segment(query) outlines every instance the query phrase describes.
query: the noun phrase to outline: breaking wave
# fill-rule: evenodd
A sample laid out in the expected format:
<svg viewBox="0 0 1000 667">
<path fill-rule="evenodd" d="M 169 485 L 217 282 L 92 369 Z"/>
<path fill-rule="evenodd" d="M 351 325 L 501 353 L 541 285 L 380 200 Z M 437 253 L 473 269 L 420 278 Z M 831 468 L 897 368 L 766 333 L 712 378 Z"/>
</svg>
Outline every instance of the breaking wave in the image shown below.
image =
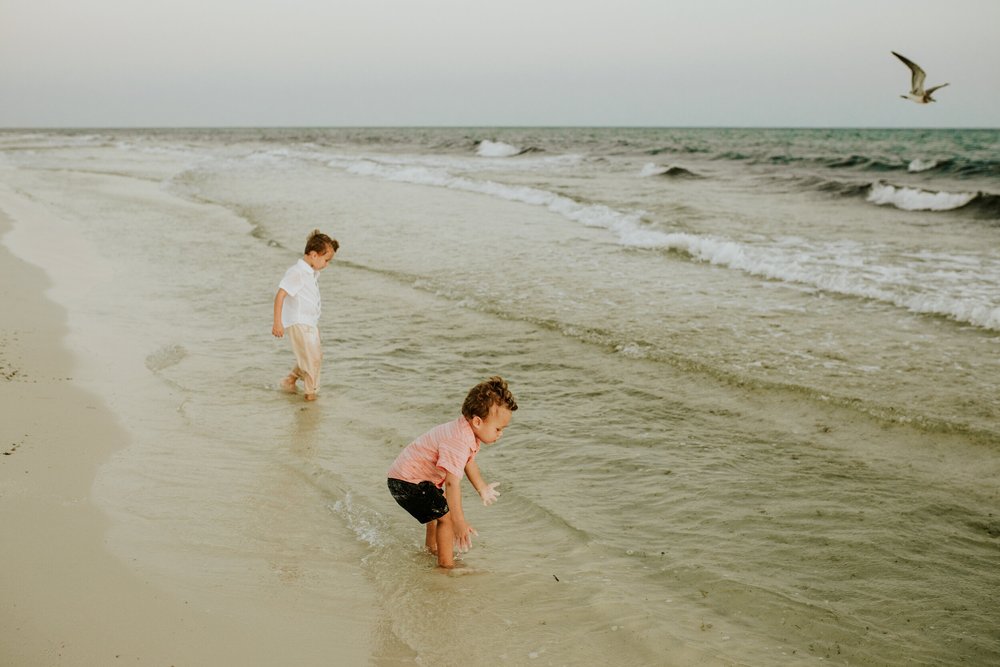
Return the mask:
<svg viewBox="0 0 1000 667">
<path fill-rule="evenodd" d="M 866 200 L 877 205 L 891 205 L 902 210 L 913 211 L 950 211 L 964 207 L 978 197 L 979 193 L 961 193 L 933 192 L 915 188 L 905 187 L 900 187 L 880 182 L 875 182 L 871 186 Z"/>
<path fill-rule="evenodd" d="M 751 246 L 740 242 L 687 233 L 669 233 L 662 236 L 662 248 L 687 255 L 694 259 L 743 271 L 749 274 L 775 280 L 811 286 L 827 292 L 884 302 L 916 313 L 940 316 L 992 330 L 1000 330 L 1000 307 L 976 294 L 969 295 L 921 292 L 915 293 L 862 275 L 863 261 L 855 258 L 849 248 L 844 253 L 835 247 L 806 249 L 774 246 Z M 913 269 L 909 278 L 903 281 L 908 285 L 920 284 L 920 273 Z"/>
<path fill-rule="evenodd" d="M 918 158 L 911 161 L 906 170 L 912 173 L 917 173 L 931 170 L 938 166 L 938 161 L 932 160 L 925 161 Z"/>
<path fill-rule="evenodd" d="M 880 206 L 891 206 L 901 210 L 915 212 L 957 212 L 985 219 L 1000 219 L 1000 195 L 983 192 L 954 192 L 926 190 L 921 188 L 891 184 L 881 180 L 869 183 L 854 181 L 829 180 L 813 176 L 793 179 L 796 187 L 803 190 L 823 193 L 839 197 L 852 198 L 863 198 L 866 202 Z"/>
<path fill-rule="evenodd" d="M 415 166 L 383 164 L 369 159 L 334 159 L 327 165 L 358 175 L 476 193 L 542 207 L 574 222 L 611 231 L 623 247 L 680 253 L 696 261 L 718 265 L 768 279 L 808 286 L 832 293 L 880 301 L 918 313 L 936 315 L 994 330 L 1000 330 L 1000 308 L 974 294 L 913 291 L 911 287 L 922 283 L 917 268 L 903 281 L 904 287 L 881 282 L 877 275 L 865 275 L 859 269 L 865 261 L 857 256 L 864 248 L 818 247 L 808 247 L 776 241 L 765 244 L 751 244 L 719 237 L 658 229 L 647 221 L 648 214 L 641 210 L 623 211 L 601 204 L 584 203 L 560 194 L 528 186 L 517 186 L 453 175 L 444 170 Z M 939 204 L 957 206 L 962 200 L 942 197 Z"/>
<path fill-rule="evenodd" d="M 477 145 L 476 154 L 481 157 L 498 158 L 512 157 L 529 153 L 537 152 L 540 150 L 534 147 L 522 148 L 503 142 L 488 140 L 482 140 Z"/>
<path fill-rule="evenodd" d="M 649 163 L 644 166 L 640 172 L 640 176 L 644 177 L 659 176 L 675 179 L 700 179 L 705 177 L 682 167 L 676 166 L 663 167 L 654 163 Z"/>
</svg>

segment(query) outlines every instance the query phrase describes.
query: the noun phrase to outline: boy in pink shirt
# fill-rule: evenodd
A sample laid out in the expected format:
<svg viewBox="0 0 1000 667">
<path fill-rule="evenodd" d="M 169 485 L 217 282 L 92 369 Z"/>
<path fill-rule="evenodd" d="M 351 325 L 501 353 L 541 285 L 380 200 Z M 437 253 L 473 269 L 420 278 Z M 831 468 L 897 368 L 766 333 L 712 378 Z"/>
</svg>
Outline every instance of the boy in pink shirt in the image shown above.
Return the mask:
<svg viewBox="0 0 1000 667">
<path fill-rule="evenodd" d="M 486 506 L 498 499 L 497 483 L 486 484 L 474 459 L 481 444 L 492 444 L 499 439 L 517 409 L 517 402 L 502 377 L 496 376 L 478 384 L 470 390 L 462 406 L 462 416 L 455 420 L 435 427 L 408 445 L 397 457 L 388 472 L 388 487 L 394 499 L 426 528 L 425 546 L 437 556 L 439 568 L 454 568 L 454 550 L 456 543 L 462 552 L 471 548 L 471 536 L 478 533 L 466 522 L 462 509 L 460 483 L 464 472 Z"/>
</svg>

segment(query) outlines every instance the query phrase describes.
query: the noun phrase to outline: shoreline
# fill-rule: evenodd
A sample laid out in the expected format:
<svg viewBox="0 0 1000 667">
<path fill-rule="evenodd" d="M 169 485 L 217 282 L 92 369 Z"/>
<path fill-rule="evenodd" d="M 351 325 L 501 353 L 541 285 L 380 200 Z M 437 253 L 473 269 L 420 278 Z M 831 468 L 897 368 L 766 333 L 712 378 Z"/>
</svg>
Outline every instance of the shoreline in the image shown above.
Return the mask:
<svg viewBox="0 0 1000 667">
<path fill-rule="evenodd" d="M 0 514 L 8 535 L 4 566 L 0 571 L 0 623 L 8 629 L 0 646 L 0 661 L 18 665 L 51 664 L 58 659 L 77 664 L 95 664 L 130 655 L 167 659 L 171 642 L 145 637 L 142 628 L 151 617 L 181 617 L 182 606 L 137 580 L 103 548 L 102 541 L 110 522 L 90 500 L 90 489 L 101 462 L 127 444 L 126 436 L 97 398 L 73 383 L 74 358 L 61 342 L 67 332 L 66 313 L 43 294 L 52 285 L 42 270 L 15 256 L 0 242 L 0 280 L 11 287 L 7 306 L 0 315 L 0 394 L 7 418 L 0 422 L 0 442 L 4 455 L 0 461 Z M 0 235 L 10 232 L 12 222 L 0 212 Z"/>
<path fill-rule="evenodd" d="M 23 237 L 13 244 L 7 236 L 25 222 L 23 202 L 13 199 L 9 189 L 0 188 L 0 282 L 9 286 L 6 307 L 0 315 L 0 397 L 4 418 L 0 420 L 0 518 L 6 531 L 4 564 L 0 571 L 0 622 L 6 630 L 0 644 L 0 663 L 27 667 L 56 664 L 93 665 L 130 661 L 158 664 L 213 665 L 328 664 L 331 660 L 363 665 L 372 657 L 364 612 L 348 620 L 338 613 L 308 615 L 284 601 L 220 598 L 209 593 L 185 591 L 162 578 L 154 579 L 133 568 L 107 548 L 112 519 L 95 501 L 93 487 L 101 466 L 130 443 L 130 435 L 100 397 L 73 380 L 83 360 L 68 347 L 69 313 L 47 294 L 64 287 L 58 280 L 69 272 L 50 274 L 15 254 L 11 247 L 25 249 Z M 32 220 L 30 244 L 41 241 L 34 223 L 51 230 L 52 220 Z M 56 251 L 46 260 L 37 247 L 26 252 L 33 261 L 60 261 Z M 8 213 L 19 210 L 17 223 Z"/>
</svg>

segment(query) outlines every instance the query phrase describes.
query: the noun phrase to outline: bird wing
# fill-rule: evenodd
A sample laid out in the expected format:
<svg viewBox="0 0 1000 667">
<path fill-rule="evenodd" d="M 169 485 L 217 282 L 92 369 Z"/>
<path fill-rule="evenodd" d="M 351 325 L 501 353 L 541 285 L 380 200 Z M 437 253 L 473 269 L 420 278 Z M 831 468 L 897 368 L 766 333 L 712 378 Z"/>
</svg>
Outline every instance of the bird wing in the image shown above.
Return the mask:
<svg viewBox="0 0 1000 667">
<path fill-rule="evenodd" d="M 911 84 L 911 93 L 918 95 L 923 95 L 923 87 L 926 76 L 925 72 L 915 63 L 895 51 L 890 52 L 903 62 L 912 71 Z"/>
<path fill-rule="evenodd" d="M 930 88 L 925 91 L 927 95 L 931 94 L 935 91 L 939 89 L 949 85 L 948 83 L 944 83 L 946 84 L 941 84 Z"/>
</svg>

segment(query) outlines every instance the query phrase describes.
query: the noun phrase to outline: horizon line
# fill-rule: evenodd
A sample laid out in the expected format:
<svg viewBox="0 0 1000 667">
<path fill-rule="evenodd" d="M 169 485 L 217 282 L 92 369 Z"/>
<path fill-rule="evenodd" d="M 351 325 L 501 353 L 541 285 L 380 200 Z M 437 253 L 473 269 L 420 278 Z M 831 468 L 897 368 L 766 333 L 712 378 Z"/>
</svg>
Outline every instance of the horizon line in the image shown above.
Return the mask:
<svg viewBox="0 0 1000 667">
<path fill-rule="evenodd" d="M 673 129 L 738 130 L 887 130 L 1000 130 L 1000 126 L 899 126 L 877 125 L 596 125 L 580 124 L 558 125 L 461 125 L 409 124 L 392 125 L 386 124 L 364 125 L 345 124 L 341 125 L 112 125 L 24 125 L 0 126 L 0 131 L 65 131 L 128 130 L 284 130 L 389 129 Z"/>
</svg>

